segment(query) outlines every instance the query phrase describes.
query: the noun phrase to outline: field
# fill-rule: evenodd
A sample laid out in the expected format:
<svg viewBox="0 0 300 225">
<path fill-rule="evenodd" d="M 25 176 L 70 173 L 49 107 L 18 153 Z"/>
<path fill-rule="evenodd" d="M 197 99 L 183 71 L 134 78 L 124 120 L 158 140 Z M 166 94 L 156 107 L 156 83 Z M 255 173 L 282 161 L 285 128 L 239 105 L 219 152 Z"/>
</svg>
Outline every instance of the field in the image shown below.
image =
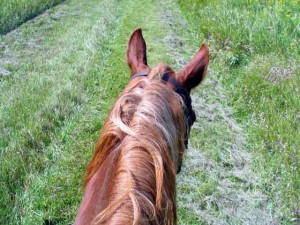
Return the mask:
<svg viewBox="0 0 300 225">
<path fill-rule="evenodd" d="M 179 224 L 300 224 L 300 167 L 300 95 L 299 91 L 300 81 L 300 1 L 235 1 L 231 0 L 197 1 L 140 1 L 94 0 L 86 1 L 70 0 L 61 3 L 5 35 L 0 36 L 0 212 L 0 224 L 72 224 L 82 197 L 82 173 L 91 156 L 102 125 L 116 98 L 126 85 L 129 75 L 125 55 L 129 36 L 136 27 L 141 27 L 148 46 L 148 63 L 153 66 L 162 60 L 177 70 L 181 69 L 197 50 L 204 40 L 210 48 L 211 58 L 207 79 L 192 95 L 194 107 L 198 118 L 193 128 L 189 146 L 182 170 L 177 180 Z"/>
</svg>

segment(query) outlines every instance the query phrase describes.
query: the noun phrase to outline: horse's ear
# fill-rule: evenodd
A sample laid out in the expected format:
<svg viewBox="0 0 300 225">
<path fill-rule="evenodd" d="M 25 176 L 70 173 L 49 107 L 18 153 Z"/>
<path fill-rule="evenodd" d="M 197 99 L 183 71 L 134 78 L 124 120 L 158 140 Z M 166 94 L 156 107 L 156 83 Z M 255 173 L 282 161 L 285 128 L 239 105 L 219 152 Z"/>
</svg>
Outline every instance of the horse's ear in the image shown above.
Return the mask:
<svg viewBox="0 0 300 225">
<path fill-rule="evenodd" d="M 149 68 L 147 65 L 146 46 L 145 40 L 144 39 L 142 35 L 142 30 L 139 28 L 133 32 L 129 41 L 127 52 L 127 62 L 131 70 L 132 75 L 143 70 L 148 70 Z"/>
<path fill-rule="evenodd" d="M 177 78 L 184 87 L 189 91 L 193 88 L 197 86 L 204 78 L 205 77 L 209 61 L 209 51 L 208 46 L 204 43 L 203 43 L 198 51 L 194 56 L 192 60 L 185 66 L 183 70 L 176 75 Z"/>
</svg>

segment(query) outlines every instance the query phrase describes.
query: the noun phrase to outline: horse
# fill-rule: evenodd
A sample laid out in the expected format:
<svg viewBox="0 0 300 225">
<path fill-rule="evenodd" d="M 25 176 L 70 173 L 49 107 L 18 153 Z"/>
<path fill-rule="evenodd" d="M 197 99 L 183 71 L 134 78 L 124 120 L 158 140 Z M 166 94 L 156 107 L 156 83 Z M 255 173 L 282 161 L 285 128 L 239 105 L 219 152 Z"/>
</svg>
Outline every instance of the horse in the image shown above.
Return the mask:
<svg viewBox="0 0 300 225">
<path fill-rule="evenodd" d="M 177 223 L 176 202 L 176 173 L 180 172 L 184 152 L 187 147 L 190 130 L 196 118 L 190 95 L 192 89 L 196 87 L 205 77 L 209 61 L 209 49 L 204 42 L 189 63 L 178 73 L 174 72 L 168 65 L 161 63 L 152 68 L 147 65 L 146 44 L 142 34 L 142 30 L 138 28 L 131 35 L 127 50 L 127 62 L 131 71 L 131 76 L 127 85 L 111 110 L 102 128 L 101 133 L 95 148 L 94 154 L 86 169 L 84 185 L 85 193 L 75 220 L 75 225 L 100 224 L 128 225 L 126 224 L 171 225 Z"/>
</svg>

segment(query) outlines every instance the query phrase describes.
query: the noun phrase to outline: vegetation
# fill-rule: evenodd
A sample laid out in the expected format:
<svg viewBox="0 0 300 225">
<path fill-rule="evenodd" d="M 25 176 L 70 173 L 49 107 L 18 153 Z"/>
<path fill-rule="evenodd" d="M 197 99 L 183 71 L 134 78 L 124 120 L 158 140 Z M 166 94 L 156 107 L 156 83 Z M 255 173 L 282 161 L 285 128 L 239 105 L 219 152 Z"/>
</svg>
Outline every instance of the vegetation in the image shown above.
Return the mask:
<svg viewBox="0 0 300 225">
<path fill-rule="evenodd" d="M 15 28 L 26 21 L 33 18 L 51 7 L 63 1 L 64 0 L 1 0 L 0 3 L 0 35 L 6 33 Z"/>
<path fill-rule="evenodd" d="M 0 37 L 0 224 L 69 224 L 73 222 L 83 194 L 81 177 L 87 163 L 91 156 L 102 125 L 115 100 L 127 83 L 129 74 L 125 59 L 125 54 L 129 36 L 136 27 L 142 27 L 148 48 L 148 63 L 152 66 L 163 60 L 178 71 L 192 56 L 205 39 L 212 53 L 207 78 L 193 94 L 193 103 L 198 119 L 193 128 L 182 170 L 178 177 L 178 210 L 179 224 L 299 224 L 299 141 L 300 108 L 299 91 L 299 12 L 298 1 L 235 1 L 231 0 L 197 1 L 185 1 L 93 0 L 87 1 L 71 0 L 57 6 L 6 35 Z M 9 19 L 3 19 L 7 25 Z"/>
<path fill-rule="evenodd" d="M 299 220 L 300 181 L 299 177 L 300 145 L 300 97 L 299 89 L 300 79 L 300 47 L 300 9 L 298 0 L 290 1 L 234 1 L 230 0 L 222 1 L 179 1 L 180 8 L 196 33 L 201 37 L 207 38 L 209 45 L 213 50 L 213 70 L 226 90 L 230 105 L 234 110 L 234 117 L 245 126 L 248 136 L 248 148 L 255 156 L 253 167 L 254 171 L 263 177 L 261 185 L 262 190 L 273 199 L 272 205 L 281 217 L 283 223 Z"/>
</svg>

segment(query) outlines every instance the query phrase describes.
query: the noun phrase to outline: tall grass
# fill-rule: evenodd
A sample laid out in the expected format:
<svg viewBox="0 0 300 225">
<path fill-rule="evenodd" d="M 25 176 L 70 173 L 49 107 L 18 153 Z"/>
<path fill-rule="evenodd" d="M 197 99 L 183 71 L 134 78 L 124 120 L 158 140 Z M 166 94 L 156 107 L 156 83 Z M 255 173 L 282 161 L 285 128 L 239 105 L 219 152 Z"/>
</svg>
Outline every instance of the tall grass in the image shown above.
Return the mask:
<svg viewBox="0 0 300 225">
<path fill-rule="evenodd" d="M 195 30 L 200 33 L 208 37 L 212 36 L 218 47 L 229 47 L 233 50 L 239 52 L 243 49 L 243 53 L 258 53 L 281 52 L 289 54 L 291 50 L 295 51 L 299 41 L 300 33 L 299 26 L 300 20 L 299 13 L 300 11 L 299 0 L 287 1 L 256 1 L 252 0 L 244 1 L 221 1 L 215 0 L 208 3 L 210 1 L 179 1 L 181 8 L 186 14 L 188 20 L 193 21 Z"/>
<path fill-rule="evenodd" d="M 36 16 L 44 11 L 49 8 L 65 0 L 1 0 L 0 3 L 0 35 L 6 33 L 15 28 L 24 22 Z"/>
<path fill-rule="evenodd" d="M 300 177 L 299 173 L 300 147 L 300 95 L 299 91 L 300 77 L 299 57 L 300 49 L 300 0 L 286 1 L 245 1 L 241 0 L 187 1 L 179 0 L 178 3 L 182 11 L 196 33 L 202 38 L 204 37 L 208 40 L 210 48 L 213 48 L 211 68 L 213 68 L 213 72 L 221 81 L 231 99 L 231 105 L 235 112 L 234 116 L 239 121 L 244 124 L 247 129 L 249 144 L 249 149 L 255 156 L 253 169 L 263 177 L 260 188 L 272 199 L 271 208 L 283 223 L 299 222 Z"/>
</svg>

